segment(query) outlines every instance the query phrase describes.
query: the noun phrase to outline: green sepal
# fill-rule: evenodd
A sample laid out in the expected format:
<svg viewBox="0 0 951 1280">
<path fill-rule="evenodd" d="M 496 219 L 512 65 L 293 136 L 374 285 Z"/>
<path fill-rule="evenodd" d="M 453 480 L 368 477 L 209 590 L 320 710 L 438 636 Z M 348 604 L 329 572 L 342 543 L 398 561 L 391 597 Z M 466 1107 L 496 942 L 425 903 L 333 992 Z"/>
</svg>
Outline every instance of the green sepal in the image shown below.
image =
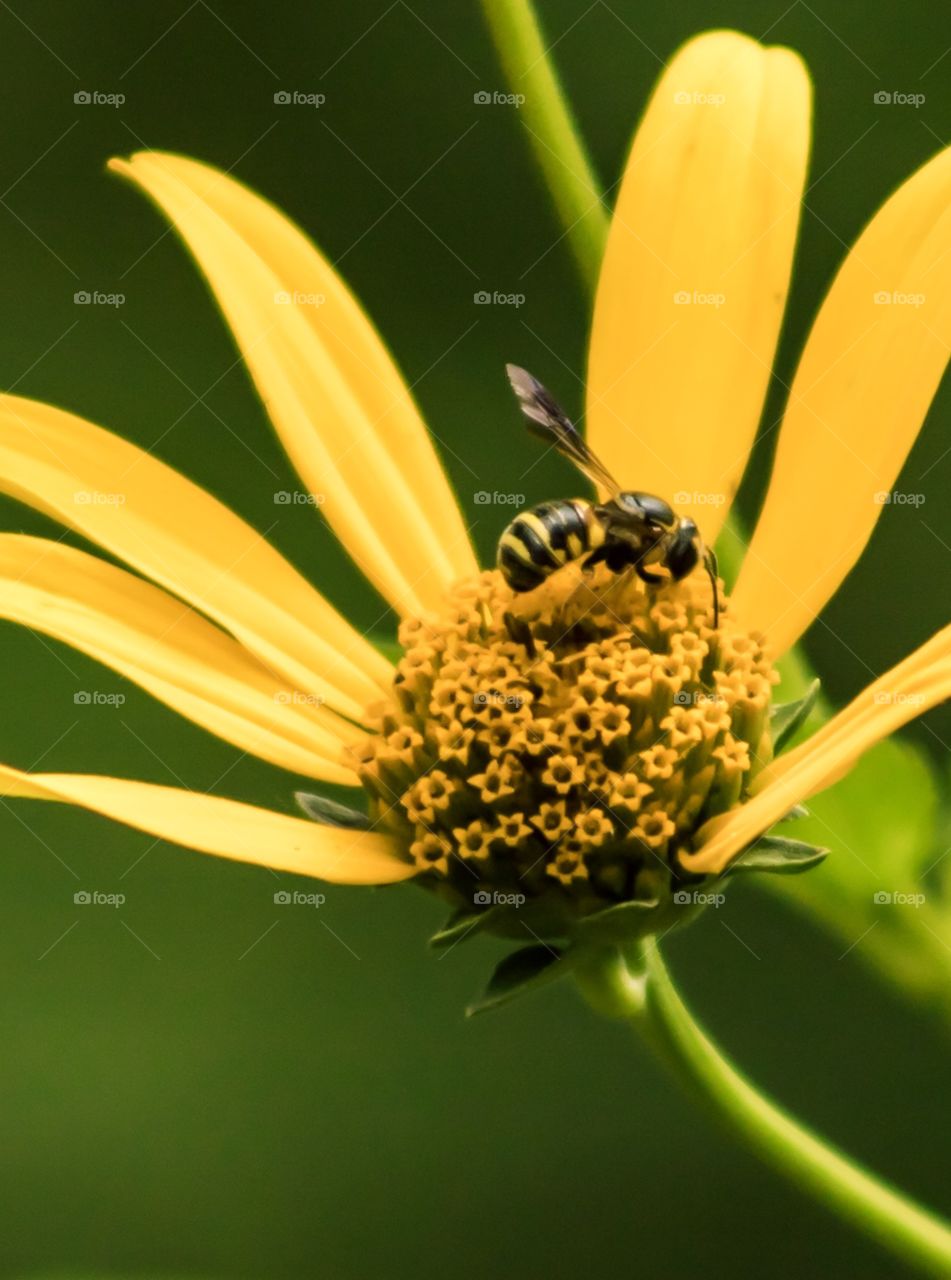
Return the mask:
<svg viewBox="0 0 951 1280">
<path fill-rule="evenodd" d="M 435 949 L 450 946 L 468 936 L 475 936 L 490 926 L 506 908 L 494 906 L 483 911 L 477 912 L 462 910 L 454 912 L 445 923 L 429 940 L 429 945 Z"/>
<path fill-rule="evenodd" d="M 778 820 L 779 823 L 798 820 L 810 817 L 810 811 L 805 805 L 800 803 L 791 808 L 783 817 Z"/>
<path fill-rule="evenodd" d="M 321 824 L 335 827 L 364 830 L 369 829 L 371 825 L 369 817 L 363 812 L 350 808 L 319 794 L 297 791 L 295 795 L 295 800 L 303 812 L 311 819 Z"/>
<path fill-rule="evenodd" d="M 773 836 L 764 836 L 739 856 L 725 871 L 724 876 L 739 871 L 758 871 L 779 874 L 799 874 L 817 865 L 825 859 L 829 850 L 806 842 Z"/>
<path fill-rule="evenodd" d="M 821 683 L 818 678 L 811 683 L 803 697 L 795 701 L 772 707 L 770 724 L 773 741 L 774 755 L 779 753 L 803 724 L 815 706 Z"/>
<path fill-rule="evenodd" d="M 575 931 L 578 938 L 602 944 L 623 944 L 643 936 L 644 928 L 650 913 L 658 908 L 659 902 L 655 899 L 623 902 L 584 917 L 578 921 Z"/>
<path fill-rule="evenodd" d="M 482 994 L 467 1007 L 465 1016 L 470 1017 L 499 1007 L 528 991 L 555 980 L 569 972 L 569 966 L 562 962 L 564 957 L 560 950 L 543 945 L 533 945 L 509 954 L 498 964 Z"/>
</svg>

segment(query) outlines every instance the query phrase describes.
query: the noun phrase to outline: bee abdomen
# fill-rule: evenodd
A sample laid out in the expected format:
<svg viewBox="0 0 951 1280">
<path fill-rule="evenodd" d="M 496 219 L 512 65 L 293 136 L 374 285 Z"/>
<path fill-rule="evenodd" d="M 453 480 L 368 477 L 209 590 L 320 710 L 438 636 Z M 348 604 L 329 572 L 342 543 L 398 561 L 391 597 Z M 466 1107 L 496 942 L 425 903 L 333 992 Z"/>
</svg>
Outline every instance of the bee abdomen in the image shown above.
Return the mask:
<svg viewBox="0 0 951 1280">
<path fill-rule="evenodd" d="M 596 547 L 603 538 L 603 533 L 589 504 L 581 500 L 560 500 L 542 504 L 519 514 L 509 525 L 500 539 L 497 560 L 499 569 L 508 584 L 518 593 L 533 590 L 559 568 Z"/>
</svg>

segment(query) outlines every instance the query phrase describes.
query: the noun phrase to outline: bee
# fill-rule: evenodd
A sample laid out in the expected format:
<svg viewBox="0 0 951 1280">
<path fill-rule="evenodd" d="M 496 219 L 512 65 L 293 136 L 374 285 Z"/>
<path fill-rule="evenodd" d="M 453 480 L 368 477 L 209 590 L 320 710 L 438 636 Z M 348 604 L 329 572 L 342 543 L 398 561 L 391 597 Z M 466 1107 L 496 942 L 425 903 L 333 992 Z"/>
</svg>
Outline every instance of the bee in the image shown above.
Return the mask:
<svg viewBox="0 0 951 1280">
<path fill-rule="evenodd" d="M 716 558 L 712 549 L 705 546 L 693 519 L 677 516 L 666 500 L 643 492 L 622 490 L 545 387 L 526 370 L 510 364 L 505 367 L 531 433 L 554 448 L 595 485 L 609 494 L 607 502 L 593 504 L 581 498 L 548 501 L 518 514 L 505 529 L 498 544 L 497 566 L 508 585 L 517 593 L 532 591 L 563 565 L 581 560 L 584 569 L 603 562 L 614 574 L 631 569 L 650 587 L 683 579 L 702 563 L 713 584 L 714 627 L 720 625 Z"/>
</svg>

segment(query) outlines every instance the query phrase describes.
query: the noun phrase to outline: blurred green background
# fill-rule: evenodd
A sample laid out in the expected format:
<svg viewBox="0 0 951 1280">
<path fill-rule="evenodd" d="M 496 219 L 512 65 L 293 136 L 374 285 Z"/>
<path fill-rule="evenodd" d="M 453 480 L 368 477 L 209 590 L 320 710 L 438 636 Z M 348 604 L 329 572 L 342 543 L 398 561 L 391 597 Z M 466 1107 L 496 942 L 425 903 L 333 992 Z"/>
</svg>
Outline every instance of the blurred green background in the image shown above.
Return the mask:
<svg viewBox="0 0 951 1280">
<path fill-rule="evenodd" d="M 898 1266 L 761 1168 L 707 1121 L 624 1032 L 592 1018 L 568 989 L 555 989 L 493 1017 L 467 1024 L 460 1013 L 496 956 L 491 943 L 474 943 L 437 959 L 424 948 L 440 910 L 412 889 L 370 892 L 328 887 L 323 908 L 274 906 L 275 876 L 186 853 L 78 812 L 25 804 L 3 808 L 0 1109 L 3 1276 L 389 1277 L 700 1276 L 899 1275 Z M 523 490 L 535 501 L 566 488 L 565 468 L 538 456 L 515 425 L 502 362 L 528 364 L 577 411 L 589 310 L 512 106 L 474 104 L 474 93 L 506 89 L 475 3 L 205 3 L 35 2 L 0 6 L 4 141 L 0 153 L 0 258 L 4 264 L 0 386 L 75 410 L 147 446 L 225 499 L 263 531 L 362 626 L 378 618 L 379 605 L 309 508 L 274 505 L 295 482 L 198 275 L 152 208 L 103 170 L 108 156 L 148 146 L 181 150 L 229 169 L 275 200 L 319 240 L 375 316 L 433 427 L 483 553 L 490 555 L 504 512 L 472 504 L 476 490 Z M 938 3 L 683 3 L 670 7 L 545 0 L 545 27 L 605 185 L 617 178 L 635 122 L 661 64 L 695 30 L 729 24 L 800 50 L 816 78 L 816 143 L 796 278 L 777 373 L 788 382 L 811 316 L 847 245 L 883 198 L 947 139 L 949 110 L 944 7 Z M 946 1045 L 939 1027 L 896 1001 L 861 966 L 861 939 L 849 951 L 757 891 L 745 889 L 669 945 L 671 963 L 697 1013 L 758 1082 L 866 1162 L 934 1205 L 950 1211 Z M 295 780 L 235 753 L 73 652 L 4 624 L 0 631 L 5 676 L 0 757 L 19 765 L 120 773 L 288 806 Z M 921 508 L 887 508 L 869 552 L 807 643 L 833 697 L 843 699 L 947 621 L 951 478 L 946 386 L 898 487 L 927 495 Z M 910 732 L 941 757 L 951 718 L 939 712 Z M 5 501 L 3 528 L 60 534 L 41 518 Z M 126 894 L 121 909 L 74 906 L 79 889 Z M 875 106 L 878 89 L 925 94 L 923 106 Z M 522 306 L 475 306 L 478 290 L 525 294 Z M 276 92 L 324 93 L 321 108 L 275 104 Z M 125 694 L 124 706 L 75 704 L 80 690 Z M 122 306 L 74 304 L 76 291 L 124 294 Z M 742 497 L 753 512 L 764 476 L 762 457 Z M 73 101 L 81 93 L 125 94 L 120 106 Z M 765 420 L 782 405 L 778 381 Z"/>
</svg>

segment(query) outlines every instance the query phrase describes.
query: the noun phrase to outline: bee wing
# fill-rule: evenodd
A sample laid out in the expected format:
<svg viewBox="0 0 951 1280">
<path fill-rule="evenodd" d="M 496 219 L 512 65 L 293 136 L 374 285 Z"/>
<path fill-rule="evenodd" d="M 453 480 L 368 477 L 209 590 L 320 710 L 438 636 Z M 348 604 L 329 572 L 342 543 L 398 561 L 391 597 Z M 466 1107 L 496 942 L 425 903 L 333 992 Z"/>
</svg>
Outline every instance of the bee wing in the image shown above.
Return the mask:
<svg viewBox="0 0 951 1280">
<path fill-rule="evenodd" d="M 517 396 L 531 433 L 556 449 L 596 485 L 604 489 L 614 498 L 620 491 L 620 487 L 605 467 L 588 446 L 573 424 L 545 387 L 525 369 L 508 363 L 506 370 L 513 389 Z"/>
</svg>

